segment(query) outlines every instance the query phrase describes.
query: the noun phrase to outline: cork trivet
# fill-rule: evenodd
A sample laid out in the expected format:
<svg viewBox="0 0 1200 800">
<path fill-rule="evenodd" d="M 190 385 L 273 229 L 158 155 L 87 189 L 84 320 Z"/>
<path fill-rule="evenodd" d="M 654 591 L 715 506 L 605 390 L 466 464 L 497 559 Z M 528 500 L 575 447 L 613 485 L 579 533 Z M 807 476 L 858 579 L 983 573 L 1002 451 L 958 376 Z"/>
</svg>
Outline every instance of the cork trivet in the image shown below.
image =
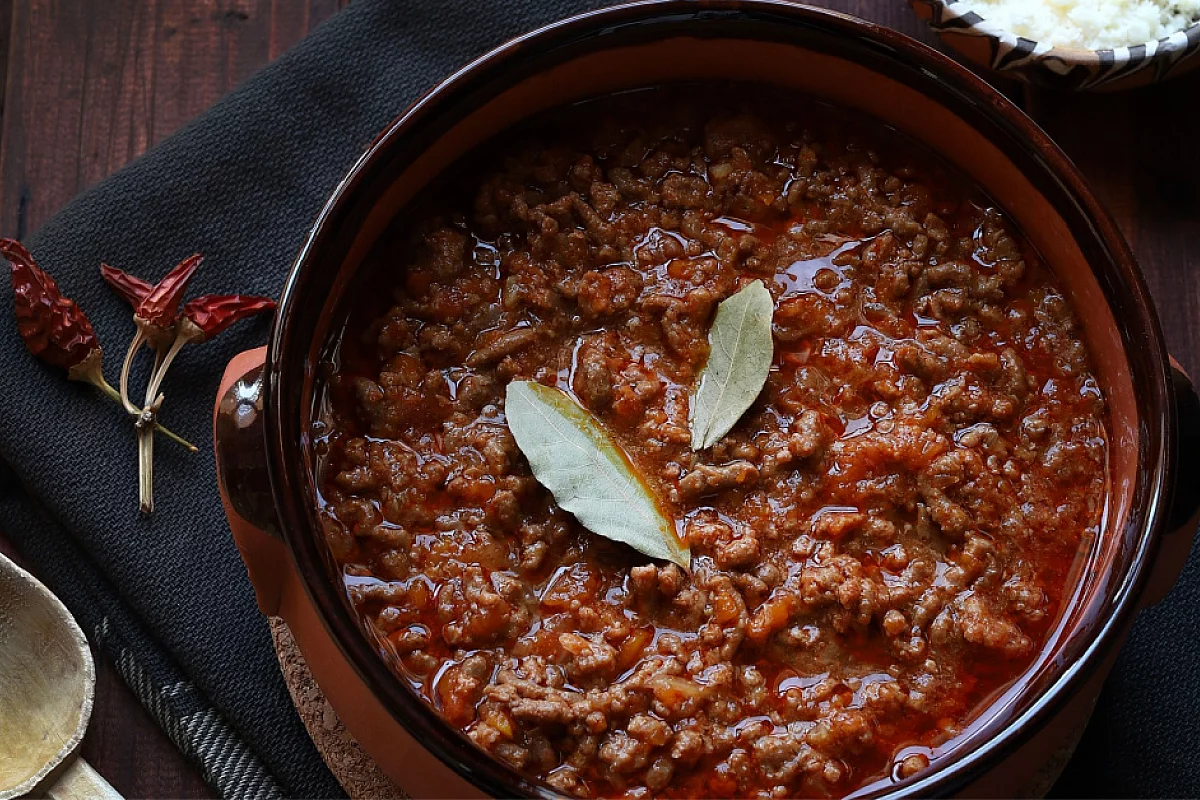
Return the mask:
<svg viewBox="0 0 1200 800">
<path fill-rule="evenodd" d="M 313 677 L 288 627 L 281 619 L 272 617 L 270 623 L 274 644 L 283 675 L 293 701 L 309 734 L 328 767 L 350 797 L 355 800 L 407 800 L 408 796 L 391 782 L 351 735 L 325 698 Z"/>
</svg>

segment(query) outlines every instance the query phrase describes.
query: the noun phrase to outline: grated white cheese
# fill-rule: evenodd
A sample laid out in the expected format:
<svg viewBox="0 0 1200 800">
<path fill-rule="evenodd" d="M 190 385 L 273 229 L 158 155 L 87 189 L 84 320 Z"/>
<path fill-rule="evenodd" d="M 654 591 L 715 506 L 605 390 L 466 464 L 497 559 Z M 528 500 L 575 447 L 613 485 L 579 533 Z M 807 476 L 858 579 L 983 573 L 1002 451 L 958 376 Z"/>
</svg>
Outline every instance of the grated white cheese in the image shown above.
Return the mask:
<svg viewBox="0 0 1200 800">
<path fill-rule="evenodd" d="M 994 26 L 1035 41 L 1087 49 L 1101 49 L 1135 45 L 1166 37 L 1195 23 L 1200 17 L 1200 0 L 963 0 L 955 9 L 971 9 Z"/>
</svg>

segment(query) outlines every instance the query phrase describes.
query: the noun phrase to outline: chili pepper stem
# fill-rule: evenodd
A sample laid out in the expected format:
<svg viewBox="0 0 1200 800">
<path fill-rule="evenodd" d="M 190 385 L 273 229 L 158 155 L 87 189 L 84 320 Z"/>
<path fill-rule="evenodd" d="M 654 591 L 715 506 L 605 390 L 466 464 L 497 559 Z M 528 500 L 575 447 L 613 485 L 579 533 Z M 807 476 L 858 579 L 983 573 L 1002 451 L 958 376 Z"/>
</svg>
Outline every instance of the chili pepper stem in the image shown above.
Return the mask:
<svg viewBox="0 0 1200 800">
<path fill-rule="evenodd" d="M 154 511 L 153 490 L 153 431 L 156 426 L 155 417 L 163 402 L 163 397 L 160 393 L 153 403 L 147 402 L 146 407 L 142 409 L 136 421 L 139 461 L 139 507 L 142 513 L 149 514 Z"/>
<path fill-rule="evenodd" d="M 190 340 L 181 331 L 175 338 L 166 354 L 159 353 L 160 358 L 156 360 L 156 365 L 147 388 L 146 398 L 148 403 L 150 398 L 158 395 L 160 386 L 170 365 L 184 345 Z"/>
<path fill-rule="evenodd" d="M 153 413 L 147 410 L 137 421 L 137 435 L 139 459 L 139 507 L 141 512 L 145 514 L 151 514 L 154 508 L 153 493 Z"/>
<path fill-rule="evenodd" d="M 91 381 L 92 384 L 111 399 L 115 401 L 118 405 L 122 404 L 119 391 L 110 385 L 105 379 L 99 382 Z"/>
<path fill-rule="evenodd" d="M 122 405 L 120 393 L 108 383 L 103 374 L 102 367 L 102 352 L 100 348 L 96 348 L 91 354 L 78 364 L 69 368 L 67 375 L 69 380 L 88 383 L 99 390 L 109 398 Z M 198 448 L 186 440 L 162 426 L 156 423 L 156 427 L 166 436 L 192 452 L 197 452 Z"/>
<path fill-rule="evenodd" d="M 189 452 L 199 452 L 200 448 L 195 445 L 157 420 L 155 420 L 154 426 L 157 432 L 160 433 Z M 112 388 L 107 380 L 99 384 L 93 384 L 96 388 L 115 401 L 120 405 L 121 399 L 121 393 Z"/>
<path fill-rule="evenodd" d="M 143 414 L 147 409 L 151 409 L 151 400 L 156 396 L 152 386 L 154 376 L 158 373 L 164 356 L 164 351 L 161 345 L 155 347 L 154 359 L 143 402 Z M 156 412 L 162 401 L 161 395 L 152 411 Z"/>
<path fill-rule="evenodd" d="M 155 347 L 154 362 L 144 400 L 144 404 L 136 421 L 139 465 L 139 507 L 142 513 L 151 514 L 154 508 L 153 493 L 153 431 L 156 424 L 156 414 L 163 401 L 162 395 L 158 395 L 152 404 L 151 400 L 156 397 L 153 386 L 153 376 L 157 374 L 163 361 L 164 355 L 162 347 Z"/>
<path fill-rule="evenodd" d="M 129 377 L 133 360 L 137 353 L 147 341 L 144 329 L 139 324 L 137 333 L 131 343 L 122 366 L 120 378 L 120 398 L 127 411 L 137 416 L 136 422 L 138 450 L 139 494 L 139 506 L 142 513 L 149 514 L 153 512 L 153 431 L 156 426 L 155 415 L 161 399 L 153 405 L 149 402 L 153 395 L 147 393 L 144 407 L 138 410 L 129 399 Z M 160 362 L 161 352 L 156 353 L 154 369 L 156 372 Z"/>
<path fill-rule="evenodd" d="M 142 411 L 130 402 L 128 388 L 129 378 L 133 360 L 136 354 L 147 340 L 139 325 L 139 330 L 131 342 L 122 365 L 119 384 L 120 389 L 119 398 L 123 406 L 130 414 L 137 415 Z"/>
</svg>

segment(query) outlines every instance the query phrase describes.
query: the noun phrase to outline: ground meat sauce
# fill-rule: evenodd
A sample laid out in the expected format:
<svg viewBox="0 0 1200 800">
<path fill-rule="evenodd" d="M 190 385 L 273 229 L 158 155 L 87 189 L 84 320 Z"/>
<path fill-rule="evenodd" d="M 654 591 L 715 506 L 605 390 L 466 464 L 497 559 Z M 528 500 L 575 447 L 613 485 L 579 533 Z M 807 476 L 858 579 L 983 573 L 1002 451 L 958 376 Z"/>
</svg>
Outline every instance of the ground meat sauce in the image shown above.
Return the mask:
<svg viewBox="0 0 1200 800">
<path fill-rule="evenodd" d="M 397 673 L 481 748 L 570 796 L 828 796 L 915 774 L 1032 662 L 1072 592 L 1072 567 L 1099 528 L 1106 499 L 1106 412 L 1075 317 L 1053 276 L 1001 211 L 940 161 L 878 124 L 811 101 L 733 89 L 661 90 L 592 102 L 532 124 L 469 159 L 396 225 L 371 258 L 371 279 L 326 370 L 327 400 L 317 435 L 325 535 L 361 620 Z M 569 391 L 614 435 L 674 518 L 694 557 L 690 573 L 584 530 L 534 479 L 504 420 L 504 387 L 514 379 L 533 379 Z M 762 395 L 727 436 L 707 451 L 689 449 L 688 397 L 707 356 L 707 336 L 717 303 L 758 278 L 774 296 L 774 364 Z"/>
</svg>

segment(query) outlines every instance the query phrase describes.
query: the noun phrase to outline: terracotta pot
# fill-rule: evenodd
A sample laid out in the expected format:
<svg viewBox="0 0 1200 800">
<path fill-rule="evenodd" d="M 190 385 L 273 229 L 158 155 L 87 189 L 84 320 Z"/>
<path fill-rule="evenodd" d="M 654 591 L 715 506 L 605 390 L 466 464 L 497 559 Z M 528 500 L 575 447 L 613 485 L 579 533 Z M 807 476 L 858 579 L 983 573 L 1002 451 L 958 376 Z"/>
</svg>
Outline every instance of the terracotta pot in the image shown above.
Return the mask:
<svg viewBox="0 0 1200 800">
<path fill-rule="evenodd" d="M 875 794 L 1021 794 L 1081 726 L 1137 610 L 1165 594 L 1184 564 L 1198 497 L 1178 493 L 1185 470 L 1194 480 L 1196 464 L 1176 465 L 1181 436 L 1192 438 L 1186 452 L 1196 459 L 1200 414 L 1192 386 L 1170 364 L 1145 284 L 1121 235 L 1068 160 L 1027 117 L 997 92 L 952 61 L 902 35 L 846 16 L 773 0 L 669 0 L 623 6 L 572 18 L 510 42 L 448 78 L 388 128 L 347 175 L 321 213 L 286 282 L 269 347 L 240 355 L 230 365 L 220 391 L 215 419 L 217 455 L 227 513 L 264 613 L 285 618 L 324 692 L 352 733 L 395 781 L 415 796 L 550 795 L 550 790 L 481 752 L 392 675 L 359 627 L 318 532 L 309 421 L 313 420 L 314 365 L 335 333 L 342 300 L 364 256 L 392 218 L 418 190 L 475 144 L 540 110 L 611 91 L 684 80 L 739 80 L 788 87 L 872 114 L 937 151 L 980 184 L 1020 225 L 1066 286 L 1081 319 L 1112 409 L 1112 489 L 1106 529 L 1079 575 L 1076 596 L 1040 659 L 935 760 L 935 767 L 907 781 L 869 786 Z M 1190 427 L 1185 431 L 1178 410 L 1186 407 Z"/>
</svg>

